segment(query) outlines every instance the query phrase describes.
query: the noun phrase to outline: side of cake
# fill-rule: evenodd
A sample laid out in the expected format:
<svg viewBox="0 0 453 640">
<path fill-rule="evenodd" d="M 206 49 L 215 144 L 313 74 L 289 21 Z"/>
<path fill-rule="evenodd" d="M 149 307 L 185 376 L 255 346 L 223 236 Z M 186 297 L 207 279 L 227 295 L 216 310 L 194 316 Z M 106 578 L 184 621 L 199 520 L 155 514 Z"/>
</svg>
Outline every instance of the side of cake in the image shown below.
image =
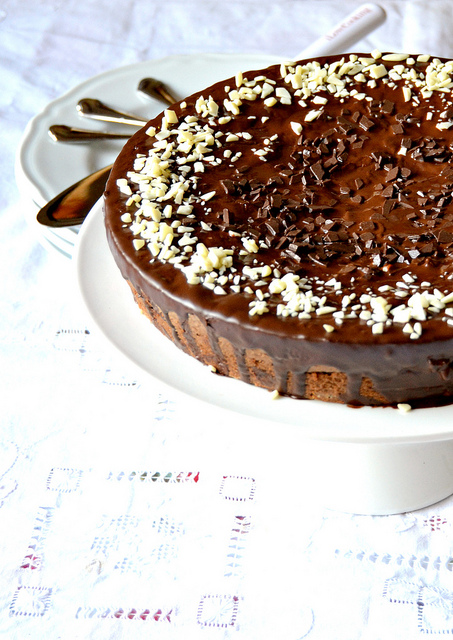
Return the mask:
<svg viewBox="0 0 453 640">
<path fill-rule="evenodd" d="M 434 58 L 374 52 L 371 56 L 358 54 L 287 63 L 238 75 L 183 100 L 146 125 L 128 141 L 114 165 L 105 193 L 106 234 L 114 257 L 142 311 L 174 344 L 220 373 L 285 395 L 360 405 L 411 404 L 448 401 L 453 391 L 451 365 L 453 358 L 453 206 L 452 202 L 453 176 L 453 62 Z"/>
</svg>

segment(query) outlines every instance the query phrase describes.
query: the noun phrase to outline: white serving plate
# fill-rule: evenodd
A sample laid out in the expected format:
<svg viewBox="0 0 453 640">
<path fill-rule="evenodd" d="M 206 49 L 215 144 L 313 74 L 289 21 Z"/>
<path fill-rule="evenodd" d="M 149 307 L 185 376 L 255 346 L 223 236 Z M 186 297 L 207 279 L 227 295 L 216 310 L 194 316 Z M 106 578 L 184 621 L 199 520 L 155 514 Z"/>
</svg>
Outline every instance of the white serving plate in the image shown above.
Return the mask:
<svg viewBox="0 0 453 640">
<path fill-rule="evenodd" d="M 97 203 L 82 226 L 76 248 L 76 273 L 83 300 L 92 320 L 107 340 L 143 371 L 173 390 L 199 402 L 212 411 L 230 412 L 234 421 L 243 421 L 245 428 L 262 428 L 262 433 L 277 432 L 280 443 L 286 443 L 284 465 L 300 468 L 300 478 L 304 477 L 326 506 L 355 513 L 384 514 L 404 512 L 429 505 L 453 493 L 453 406 L 419 409 L 406 413 L 390 408 L 352 408 L 342 405 L 282 398 L 272 401 L 270 393 L 241 382 L 212 374 L 209 369 L 183 353 L 158 332 L 140 312 L 110 253 L 105 236 L 101 203 Z"/>
<path fill-rule="evenodd" d="M 53 101 L 27 125 L 16 155 L 16 180 L 22 194 L 37 206 L 28 210 L 27 220 L 46 247 L 60 251 L 65 255 L 71 255 L 79 230 L 78 226 L 52 229 L 41 225 L 36 221 L 36 214 L 39 208 L 67 187 L 89 174 L 112 163 L 124 144 L 124 140 L 102 140 L 81 144 L 57 143 L 50 138 L 47 131 L 52 124 L 63 124 L 86 129 L 133 133 L 137 128 L 93 121 L 78 115 L 76 105 L 80 99 L 89 97 L 98 99 L 117 109 L 149 119 L 157 115 L 165 108 L 163 104 L 136 91 L 141 78 L 153 77 L 164 82 L 178 98 L 182 98 L 217 81 L 234 75 L 240 70 L 265 67 L 281 60 L 274 56 L 257 54 L 198 54 L 183 56 L 171 56 L 156 60 L 142 62 L 114 69 L 93 77 L 78 85 L 62 96 Z"/>
</svg>

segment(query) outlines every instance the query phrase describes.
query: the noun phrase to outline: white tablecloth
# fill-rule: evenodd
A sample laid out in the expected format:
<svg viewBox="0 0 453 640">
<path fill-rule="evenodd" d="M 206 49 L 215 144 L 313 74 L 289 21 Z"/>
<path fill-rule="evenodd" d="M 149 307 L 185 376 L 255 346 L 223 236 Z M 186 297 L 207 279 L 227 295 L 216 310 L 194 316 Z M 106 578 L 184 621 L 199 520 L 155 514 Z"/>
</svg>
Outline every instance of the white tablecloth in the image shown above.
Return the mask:
<svg viewBox="0 0 453 640">
<path fill-rule="evenodd" d="M 0 3 L 0 245 L 0 353 L 0 570 L 0 636 L 10 639 L 141 638 L 283 640 L 388 640 L 453 634 L 453 497 L 416 512 L 387 516 L 357 516 L 328 510 L 314 500 L 310 485 L 301 485 L 293 456 L 285 468 L 285 451 L 271 429 L 261 431 L 172 393 L 122 359 L 96 334 L 78 300 L 71 261 L 44 249 L 23 216 L 31 202 L 15 187 L 14 158 L 26 123 L 52 100 L 94 74 L 127 64 L 169 55 L 214 52 L 263 52 L 292 57 L 360 3 L 323 0 L 167 0 L 163 3 L 152 0 L 41 0 L 37 2 L 6 0 Z M 396 0 L 381 2 L 388 14 L 387 23 L 356 46 L 359 51 L 394 50 L 453 56 L 453 12 L 450 0 Z"/>
</svg>

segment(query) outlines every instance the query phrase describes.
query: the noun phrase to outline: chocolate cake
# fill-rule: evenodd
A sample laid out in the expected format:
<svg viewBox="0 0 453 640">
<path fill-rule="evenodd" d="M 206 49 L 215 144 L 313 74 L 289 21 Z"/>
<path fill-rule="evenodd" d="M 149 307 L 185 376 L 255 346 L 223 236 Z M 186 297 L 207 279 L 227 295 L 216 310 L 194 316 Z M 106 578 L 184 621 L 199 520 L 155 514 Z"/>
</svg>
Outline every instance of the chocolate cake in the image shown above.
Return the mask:
<svg viewBox="0 0 453 640">
<path fill-rule="evenodd" d="M 105 191 L 105 221 L 108 241 L 115 260 L 142 311 L 173 343 L 217 372 L 287 396 L 360 405 L 416 405 L 448 403 L 453 393 L 453 199 L 453 62 L 423 55 L 382 54 L 376 51 L 369 55 L 355 54 L 291 62 L 241 74 L 182 100 L 146 125 L 128 141 L 114 165 Z"/>
</svg>

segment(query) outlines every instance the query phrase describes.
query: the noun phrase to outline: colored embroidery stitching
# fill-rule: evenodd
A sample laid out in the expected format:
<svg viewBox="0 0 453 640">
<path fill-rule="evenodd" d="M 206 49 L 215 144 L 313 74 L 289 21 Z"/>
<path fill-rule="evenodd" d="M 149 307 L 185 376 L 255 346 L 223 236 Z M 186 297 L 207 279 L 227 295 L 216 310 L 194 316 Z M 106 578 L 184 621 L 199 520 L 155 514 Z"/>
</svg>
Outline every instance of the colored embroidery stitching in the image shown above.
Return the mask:
<svg viewBox="0 0 453 640">
<path fill-rule="evenodd" d="M 83 471 L 81 470 L 70 468 L 52 468 L 47 481 L 47 489 L 51 491 L 56 491 L 62 493 L 72 493 L 78 490 Z"/>
<path fill-rule="evenodd" d="M 201 598 L 198 609 L 197 623 L 205 627 L 219 627 L 224 628 L 235 625 L 238 613 L 239 597 L 235 595 L 220 595 L 206 595 Z"/>
<path fill-rule="evenodd" d="M 173 414 L 175 410 L 175 404 L 173 401 L 166 398 L 161 394 L 159 394 L 158 399 L 158 404 L 157 409 L 154 416 L 154 421 L 162 421 L 170 419 L 170 414 Z"/>
<path fill-rule="evenodd" d="M 255 492 L 255 481 L 252 477 L 232 476 L 223 476 L 219 492 L 223 496 L 225 500 L 240 501 L 253 501 Z"/>
<path fill-rule="evenodd" d="M 44 543 L 50 528 L 54 513 L 54 509 L 51 507 L 40 507 L 36 518 L 31 541 L 23 560 L 20 568 L 24 570 L 37 570 L 41 569 Z"/>
<path fill-rule="evenodd" d="M 119 607 L 115 608 L 87 607 L 79 607 L 76 613 L 76 618 L 93 618 L 112 619 L 150 621 L 164 623 L 171 623 L 175 612 L 174 607 L 168 608 L 153 608 L 137 609 L 133 607 L 129 608 L 125 608 Z"/>
<path fill-rule="evenodd" d="M 200 472 L 185 472 L 183 471 L 179 472 L 171 471 L 165 472 L 153 471 L 145 471 L 141 472 L 137 471 L 132 471 L 127 474 L 123 471 L 116 474 L 111 471 L 106 479 L 119 481 L 124 480 L 144 482 L 159 483 L 197 483 L 199 480 Z"/>
<path fill-rule="evenodd" d="M 133 388 L 131 387 L 139 388 L 139 384 L 137 380 L 133 379 L 129 379 L 122 375 L 117 371 L 113 371 L 107 366 L 103 372 L 102 383 L 111 386 L 122 387 Z"/>
<path fill-rule="evenodd" d="M 230 537 L 230 541 L 228 549 L 226 571 L 225 569 L 224 577 L 237 577 L 241 574 L 243 554 L 247 540 L 247 537 L 251 529 L 251 520 L 250 516 L 235 516 L 233 526 Z"/>
<path fill-rule="evenodd" d="M 124 515 L 117 518 L 106 519 L 100 526 L 101 534 L 95 537 L 91 546 L 91 552 L 96 556 L 101 556 L 102 560 L 98 562 L 109 563 L 110 568 L 121 573 L 135 573 L 139 575 L 152 573 L 159 564 L 174 560 L 178 555 L 179 548 L 178 543 L 180 536 L 184 535 L 183 525 L 169 518 L 162 517 L 151 522 L 134 516 Z M 95 566 L 95 557 L 91 564 Z"/>
<path fill-rule="evenodd" d="M 401 554 L 394 556 L 388 553 L 380 555 L 376 553 L 367 552 L 363 550 L 357 551 L 350 550 L 344 551 L 337 549 L 333 552 L 337 558 L 351 559 L 361 561 L 368 561 L 377 564 L 380 562 L 389 565 L 395 564 L 398 566 L 404 566 L 417 567 L 425 569 L 433 568 L 437 570 L 444 568 L 451 572 L 453 571 L 453 557 L 445 557 L 442 559 L 438 556 L 435 558 L 429 558 L 428 556 L 418 557 L 414 555 L 404 556 Z"/>
<path fill-rule="evenodd" d="M 86 352 L 87 348 L 87 340 L 89 340 L 90 332 L 86 329 L 61 329 L 56 332 L 53 344 L 54 348 L 59 351 L 73 352 L 82 354 Z"/>
<path fill-rule="evenodd" d="M 425 519 L 423 524 L 428 527 L 429 527 L 431 531 L 439 531 L 445 525 L 447 525 L 448 521 L 444 518 L 439 517 L 441 516 L 436 516 L 432 515 L 429 519 Z"/>
<path fill-rule="evenodd" d="M 416 606 L 417 616 L 417 625 L 421 632 L 425 633 L 447 635 L 453 634 L 453 616 L 452 593 L 441 590 L 435 587 L 428 586 L 402 581 L 393 578 L 386 580 L 384 585 L 383 596 L 389 603 L 405 604 Z"/>
<path fill-rule="evenodd" d="M 384 585 L 383 597 L 392 603 L 405 604 L 417 604 L 420 596 L 420 586 L 414 583 L 392 579 L 387 579 Z"/>
<path fill-rule="evenodd" d="M 19 586 L 14 595 L 10 607 L 10 616 L 18 616 L 41 617 L 45 615 L 50 605 L 50 601 L 53 589 L 44 587 L 37 587 Z"/>
</svg>

